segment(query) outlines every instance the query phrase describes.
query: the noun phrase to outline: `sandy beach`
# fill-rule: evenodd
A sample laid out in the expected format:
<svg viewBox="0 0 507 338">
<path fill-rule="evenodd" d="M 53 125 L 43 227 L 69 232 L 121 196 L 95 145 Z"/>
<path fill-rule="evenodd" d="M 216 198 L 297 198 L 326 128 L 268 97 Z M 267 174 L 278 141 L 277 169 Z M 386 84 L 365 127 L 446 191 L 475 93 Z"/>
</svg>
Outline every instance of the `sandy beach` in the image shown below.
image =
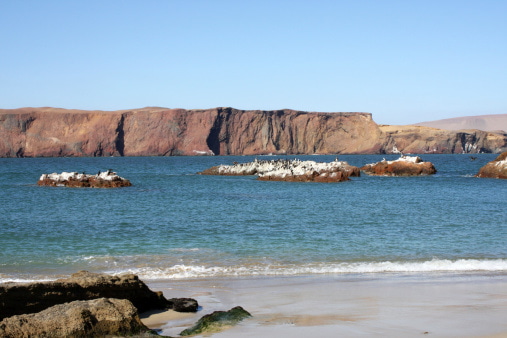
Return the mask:
<svg viewBox="0 0 507 338">
<path fill-rule="evenodd" d="M 202 308 L 197 314 L 181 314 L 171 311 L 151 315 L 143 314 L 143 321 L 151 328 L 158 329 L 161 334 L 177 336 L 179 332 L 190 326 L 202 316 L 217 310 L 227 310 L 239 304 L 254 316 L 239 325 L 211 336 L 216 337 L 304 337 L 369 336 L 414 337 L 424 336 L 439 337 L 507 337 L 507 274 L 472 274 L 462 275 L 440 274 L 422 275 L 372 274 L 365 275 L 275 277 L 149 281 L 150 289 L 163 291 L 166 297 L 191 297 L 197 299 Z"/>
</svg>

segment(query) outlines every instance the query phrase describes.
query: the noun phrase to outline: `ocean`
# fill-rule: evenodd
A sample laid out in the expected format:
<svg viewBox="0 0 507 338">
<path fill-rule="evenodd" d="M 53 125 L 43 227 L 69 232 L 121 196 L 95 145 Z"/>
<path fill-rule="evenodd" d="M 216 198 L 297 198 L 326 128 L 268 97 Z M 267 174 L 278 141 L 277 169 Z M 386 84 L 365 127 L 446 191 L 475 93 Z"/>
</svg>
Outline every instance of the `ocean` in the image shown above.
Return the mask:
<svg viewBox="0 0 507 338">
<path fill-rule="evenodd" d="M 80 270 L 115 274 L 131 272 L 149 280 L 212 278 L 216 277 L 372 274 L 507 273 L 507 180 L 473 178 L 483 164 L 496 158 L 497 154 L 478 154 L 473 162 L 467 154 L 453 155 L 423 154 L 422 159 L 433 163 L 438 171 L 436 175 L 424 177 L 378 177 L 363 175 L 342 183 L 261 182 L 250 176 L 232 177 L 200 175 L 196 173 L 215 165 L 253 161 L 256 156 L 136 157 L 77 158 L 0 158 L 0 282 L 55 280 Z M 41 174 L 66 171 L 94 173 L 111 169 L 132 182 L 133 187 L 109 189 L 39 187 L 36 183 Z M 396 159 L 398 155 L 340 155 L 339 159 L 358 166 L 386 159 Z M 258 156 L 263 159 L 296 158 L 326 162 L 334 160 L 336 156 Z"/>
</svg>

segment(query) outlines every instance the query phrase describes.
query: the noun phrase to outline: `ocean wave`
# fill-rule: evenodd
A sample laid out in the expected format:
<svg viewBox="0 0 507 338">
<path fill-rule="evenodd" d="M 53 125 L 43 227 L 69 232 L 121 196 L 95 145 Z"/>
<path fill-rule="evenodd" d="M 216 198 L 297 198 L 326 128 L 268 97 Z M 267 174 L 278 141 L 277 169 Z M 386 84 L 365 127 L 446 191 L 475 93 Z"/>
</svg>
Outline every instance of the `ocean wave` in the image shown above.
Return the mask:
<svg viewBox="0 0 507 338">
<path fill-rule="evenodd" d="M 87 256 L 82 258 L 91 264 L 84 269 L 91 271 L 113 274 L 133 273 L 145 280 L 212 278 L 279 276 L 351 274 L 400 273 L 440 273 L 507 272 L 507 259 L 459 259 L 455 260 L 443 259 L 434 259 L 423 261 L 340 262 L 333 263 L 326 262 L 299 264 L 286 264 L 255 261 L 245 262 L 238 262 L 228 265 L 222 263 L 206 264 L 188 261 L 184 263 L 169 263 L 161 258 L 146 260 L 136 256 L 123 260 L 117 260 L 113 257 L 101 257 Z M 67 278 L 71 274 L 81 269 L 60 271 L 55 275 L 33 271 L 22 274 L 0 273 L 0 283 L 11 282 L 34 282 L 49 281 L 61 278 Z"/>
<path fill-rule="evenodd" d="M 202 250 L 198 248 L 171 248 L 173 249 L 169 249 L 169 251 L 178 252 L 194 252 Z"/>
<path fill-rule="evenodd" d="M 0 274 L 0 283 L 11 283 L 9 282 L 18 283 L 25 283 L 46 282 L 53 281 L 59 278 L 62 278 L 66 276 L 57 276 L 53 277 L 43 276 L 34 275 L 26 276 L 19 276 L 17 277 Z"/>
<path fill-rule="evenodd" d="M 507 271 L 507 259 L 484 260 L 468 259 L 451 260 L 439 259 L 434 259 L 429 261 L 417 262 L 369 262 L 317 263 L 302 265 L 266 265 L 262 264 L 243 266 L 216 266 L 188 265 L 180 264 L 165 268 L 159 268 L 141 267 L 125 269 L 118 269 L 107 271 L 107 273 L 133 273 L 147 279 L 177 279 L 223 277 L 248 276 L 283 276 L 325 274 L 384 273 L 394 272 L 401 273 L 457 272 L 498 272 Z"/>
</svg>

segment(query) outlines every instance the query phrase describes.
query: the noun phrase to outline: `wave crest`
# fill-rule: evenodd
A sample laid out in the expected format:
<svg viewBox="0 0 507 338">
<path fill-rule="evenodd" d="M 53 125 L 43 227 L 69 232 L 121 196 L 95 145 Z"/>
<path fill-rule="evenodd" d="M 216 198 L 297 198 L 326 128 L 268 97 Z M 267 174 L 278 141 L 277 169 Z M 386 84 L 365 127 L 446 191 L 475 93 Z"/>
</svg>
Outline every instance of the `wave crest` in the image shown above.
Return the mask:
<svg viewBox="0 0 507 338">
<path fill-rule="evenodd" d="M 232 266 L 211 266 L 178 264 L 170 267 L 153 269 L 149 267 L 141 267 L 122 271 L 116 270 L 107 273 L 133 273 L 148 279 L 176 279 L 245 276 L 283 276 L 322 274 L 344 274 L 367 273 L 387 273 L 391 272 L 402 273 L 452 272 L 473 272 L 477 271 L 488 272 L 498 272 L 507 271 L 507 260 L 503 259 L 486 260 L 468 259 L 451 260 L 441 259 L 434 259 L 429 261 L 417 262 L 393 262 L 389 261 L 379 262 L 366 262 L 318 263 L 299 265 L 268 265 Z"/>
</svg>

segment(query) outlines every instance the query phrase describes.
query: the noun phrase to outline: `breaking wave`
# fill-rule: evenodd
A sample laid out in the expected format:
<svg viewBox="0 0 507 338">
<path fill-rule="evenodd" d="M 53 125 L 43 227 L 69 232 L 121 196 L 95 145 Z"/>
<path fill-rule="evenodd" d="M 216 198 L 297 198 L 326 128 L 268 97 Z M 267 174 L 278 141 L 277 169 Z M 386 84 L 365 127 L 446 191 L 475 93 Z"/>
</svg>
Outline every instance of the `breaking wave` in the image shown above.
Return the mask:
<svg viewBox="0 0 507 338">
<path fill-rule="evenodd" d="M 266 265 L 262 264 L 245 266 L 218 266 L 186 265 L 182 264 L 164 268 L 141 267 L 132 269 L 105 271 L 109 273 L 133 273 L 148 279 L 178 279 L 246 276 L 287 276 L 321 274 L 346 274 L 369 273 L 387 273 L 391 272 L 402 273 L 458 272 L 507 272 L 507 260 L 503 259 L 489 260 L 462 259 L 456 260 L 448 260 L 434 259 L 429 261 L 417 262 L 392 262 L 388 261 L 382 262 L 326 263 L 318 263 L 302 265 Z"/>
<path fill-rule="evenodd" d="M 133 273 L 146 280 L 183 279 L 240 277 L 257 277 L 311 275 L 326 275 L 393 273 L 485 273 L 498 272 L 507 274 L 507 259 L 459 259 L 455 260 L 441 259 L 435 259 L 424 261 L 340 262 L 334 263 L 326 262 L 299 264 L 288 264 L 261 262 L 238 262 L 227 265 L 216 263 L 203 263 L 193 262 L 169 263 L 161 257 L 145 256 L 116 257 L 106 256 L 88 256 L 80 258 L 90 264 L 88 266 L 55 275 L 45 273 L 41 274 L 36 272 L 24 274 L 16 274 L 0 273 L 0 283 L 9 282 L 37 282 L 54 280 L 60 278 L 66 278 L 80 269 L 111 274 Z M 198 249 L 189 249 L 191 252 Z"/>
</svg>

